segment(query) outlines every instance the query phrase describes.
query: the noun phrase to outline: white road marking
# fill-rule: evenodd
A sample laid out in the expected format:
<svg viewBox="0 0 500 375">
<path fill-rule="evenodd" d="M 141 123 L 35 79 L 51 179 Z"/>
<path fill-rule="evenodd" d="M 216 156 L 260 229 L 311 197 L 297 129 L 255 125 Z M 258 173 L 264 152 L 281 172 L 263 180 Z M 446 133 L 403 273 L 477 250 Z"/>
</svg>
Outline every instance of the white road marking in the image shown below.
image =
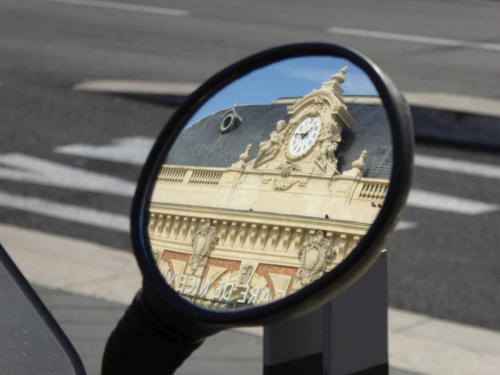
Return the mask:
<svg viewBox="0 0 500 375">
<path fill-rule="evenodd" d="M 395 229 L 395 231 L 407 230 L 408 229 L 413 229 L 419 226 L 418 225 L 418 224 L 413 222 L 403 221 L 399 221 Z"/>
<path fill-rule="evenodd" d="M 401 41 L 425 44 L 462 48 L 488 50 L 495 51 L 500 51 L 500 45 L 498 44 L 475 42 L 438 38 L 402 34 L 382 32 L 366 30 L 355 29 L 335 27 L 331 27 L 326 30 L 331 33 L 380 39 Z"/>
<path fill-rule="evenodd" d="M 136 137 L 126 137 L 113 140 L 112 145 L 97 146 L 82 144 L 77 144 L 55 147 L 54 152 L 85 157 L 95 159 L 126 163 L 136 165 L 143 165 L 154 143 L 154 139 L 138 136 Z"/>
<path fill-rule="evenodd" d="M 0 164 L 16 169 L 0 168 L 0 179 L 25 182 L 73 189 L 87 191 L 105 193 L 128 197 L 133 196 L 136 184 L 131 181 L 81 169 L 67 166 L 26 155 L 13 153 L 9 154 L 0 155 Z"/>
<path fill-rule="evenodd" d="M 0 192 L 0 206 L 21 210 L 33 213 L 79 223 L 125 232 L 129 232 L 130 225 L 128 216 L 111 213 L 83 207 L 55 202 L 34 197 L 24 196 L 11 194 L 4 192 Z"/>
<path fill-rule="evenodd" d="M 87 81 L 74 85 L 72 89 L 79 91 L 101 92 L 110 93 L 142 94 L 151 95 L 182 96 L 188 96 L 202 85 L 199 83 L 181 83 L 173 82 L 151 81 L 127 80 L 111 80 L 95 80 Z"/>
<path fill-rule="evenodd" d="M 462 198 L 416 189 L 411 189 L 406 205 L 415 207 L 441 211 L 470 215 L 476 215 L 496 211 L 500 209 L 499 205 L 481 202 L 479 201 Z"/>
<path fill-rule="evenodd" d="M 500 167 L 488 164 L 471 162 L 463 160 L 459 160 L 418 154 L 414 158 L 415 166 L 425 168 L 472 175 L 489 178 L 500 179 Z"/>
<path fill-rule="evenodd" d="M 158 7 L 146 6 L 133 4 L 123 3 L 110 2 L 106 1 L 82 0 L 42 0 L 45 1 L 77 5 L 99 7 L 103 8 L 137 12 L 161 15 L 175 16 L 179 16 L 184 17 L 190 15 L 190 11 L 174 9 Z"/>
</svg>

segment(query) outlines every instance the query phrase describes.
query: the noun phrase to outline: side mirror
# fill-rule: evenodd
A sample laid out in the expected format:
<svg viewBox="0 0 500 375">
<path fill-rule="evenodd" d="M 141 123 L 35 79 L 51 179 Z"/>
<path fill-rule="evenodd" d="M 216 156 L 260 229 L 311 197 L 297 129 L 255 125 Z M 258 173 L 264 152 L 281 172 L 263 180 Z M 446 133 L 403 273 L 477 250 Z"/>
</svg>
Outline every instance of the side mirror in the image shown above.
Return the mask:
<svg viewBox="0 0 500 375">
<path fill-rule="evenodd" d="M 172 117 L 158 138 L 140 177 L 132 212 L 132 237 L 135 254 L 144 277 L 143 291 L 138 299 L 146 315 L 169 332 L 196 340 L 223 329 L 243 325 L 267 325 L 306 314 L 330 300 L 354 282 L 374 263 L 395 227 L 409 191 L 413 153 L 413 132 L 408 105 L 389 78 L 367 58 L 346 48 L 327 44 L 302 44 L 275 48 L 250 57 L 227 68 L 210 79 L 191 95 Z"/>
</svg>

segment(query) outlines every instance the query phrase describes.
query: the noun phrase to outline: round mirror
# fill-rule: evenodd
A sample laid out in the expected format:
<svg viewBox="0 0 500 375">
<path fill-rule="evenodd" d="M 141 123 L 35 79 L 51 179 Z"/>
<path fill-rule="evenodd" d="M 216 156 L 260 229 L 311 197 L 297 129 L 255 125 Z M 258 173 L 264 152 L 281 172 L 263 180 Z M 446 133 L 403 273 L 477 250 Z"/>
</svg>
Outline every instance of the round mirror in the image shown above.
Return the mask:
<svg viewBox="0 0 500 375">
<path fill-rule="evenodd" d="M 189 305 L 212 312 L 233 313 L 278 304 L 295 297 L 295 304 L 307 296 L 305 290 L 324 296 L 320 289 L 333 288 L 343 278 L 355 279 L 374 260 L 388 234 L 394 227 L 408 189 L 412 141 L 400 138 L 411 130 L 410 118 L 404 118 L 407 108 L 385 77 L 368 61 L 350 51 L 322 45 L 322 52 L 312 53 L 296 48 L 295 54 L 279 54 L 274 50 L 222 73 L 202 88 L 170 123 L 150 157 L 147 183 L 143 182 L 140 205 L 147 220 L 136 221 L 145 240 L 143 268 L 155 274 L 157 287 L 181 297 Z"/>
</svg>

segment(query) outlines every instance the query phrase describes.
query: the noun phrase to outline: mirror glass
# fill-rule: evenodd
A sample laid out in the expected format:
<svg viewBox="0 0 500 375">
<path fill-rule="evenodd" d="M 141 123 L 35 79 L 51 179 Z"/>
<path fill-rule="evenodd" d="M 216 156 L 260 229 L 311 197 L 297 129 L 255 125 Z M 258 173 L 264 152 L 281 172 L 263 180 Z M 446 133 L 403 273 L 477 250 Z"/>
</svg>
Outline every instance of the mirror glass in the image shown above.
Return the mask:
<svg viewBox="0 0 500 375">
<path fill-rule="evenodd" d="M 234 81 L 208 99 L 186 124 L 168 153 L 157 178 L 149 209 L 149 231 L 151 250 L 156 264 L 168 285 L 188 301 L 204 308 L 224 312 L 264 305 L 288 296 L 321 278 L 346 258 L 367 232 L 382 207 L 388 188 L 393 158 L 390 124 L 376 89 L 364 71 L 346 59 L 327 56 L 309 56 L 285 59 L 258 69 Z"/>
</svg>

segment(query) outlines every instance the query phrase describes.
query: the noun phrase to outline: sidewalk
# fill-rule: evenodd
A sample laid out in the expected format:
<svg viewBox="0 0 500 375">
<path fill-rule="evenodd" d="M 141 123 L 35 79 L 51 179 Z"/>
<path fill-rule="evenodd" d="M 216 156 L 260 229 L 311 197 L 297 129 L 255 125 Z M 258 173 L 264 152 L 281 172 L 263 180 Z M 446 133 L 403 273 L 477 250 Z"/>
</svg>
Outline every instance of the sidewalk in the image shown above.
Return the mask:
<svg viewBox="0 0 500 375">
<path fill-rule="evenodd" d="M 433 92 L 404 92 L 403 94 L 410 105 L 416 138 L 428 141 L 440 142 L 492 149 L 498 149 L 500 145 L 500 99 L 482 98 L 456 94 Z M 82 91 L 126 95 L 174 106 L 180 105 L 189 94 L 199 87 L 200 83 L 184 83 L 145 81 L 98 80 L 96 81 L 86 81 L 73 86 L 75 90 Z"/>
<path fill-rule="evenodd" d="M 80 354 L 89 374 L 98 374 L 102 354 L 107 337 L 140 286 L 141 276 L 131 253 L 82 241 L 6 225 L 0 225 L 0 238 L 5 248 L 29 281 L 33 284 Z M 500 332 L 441 320 L 427 316 L 389 308 L 389 362 L 391 366 L 391 375 L 432 374 L 497 374 L 500 367 Z M 262 327 L 226 331 L 212 337 L 183 365 L 177 374 L 260 374 L 262 370 Z"/>
</svg>

